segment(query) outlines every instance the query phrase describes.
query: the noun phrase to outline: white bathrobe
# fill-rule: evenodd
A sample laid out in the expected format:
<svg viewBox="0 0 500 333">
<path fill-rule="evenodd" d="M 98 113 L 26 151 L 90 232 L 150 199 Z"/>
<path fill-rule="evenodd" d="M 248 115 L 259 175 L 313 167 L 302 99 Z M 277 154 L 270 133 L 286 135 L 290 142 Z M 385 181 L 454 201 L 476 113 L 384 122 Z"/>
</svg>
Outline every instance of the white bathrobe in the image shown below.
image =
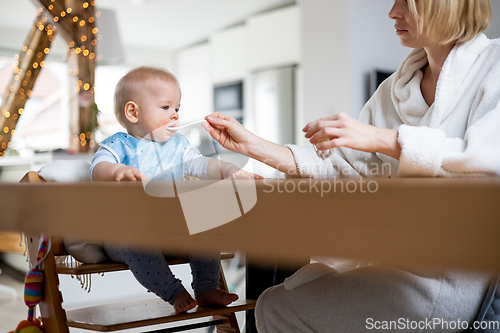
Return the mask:
<svg viewBox="0 0 500 333">
<path fill-rule="evenodd" d="M 302 177 L 451 177 L 500 176 L 500 40 L 489 40 L 482 33 L 471 41 L 455 47 L 445 61 L 437 86 L 434 104 L 430 108 L 421 95 L 420 85 L 423 75 L 421 68 L 428 62 L 425 50 L 416 48 L 407 57 L 396 72 L 382 84 L 362 110 L 359 121 L 379 127 L 399 130 L 398 141 L 402 148 L 400 161 L 379 153 L 367 153 L 345 148 L 336 149 L 327 164 L 317 157 L 312 147 L 289 146 Z M 301 269 L 282 284 L 266 290 L 259 299 L 256 307 L 257 326 L 260 333 L 339 332 L 361 332 L 396 323 L 402 325 L 387 331 L 408 332 L 459 332 L 464 330 L 455 326 L 458 320 L 470 323 L 475 319 L 489 283 L 489 274 L 437 268 L 395 267 L 375 265 L 341 271 L 321 264 L 311 264 Z M 448 326 L 424 327 L 416 330 L 410 329 L 412 324 L 419 325 L 437 319 L 450 322 Z"/>
</svg>

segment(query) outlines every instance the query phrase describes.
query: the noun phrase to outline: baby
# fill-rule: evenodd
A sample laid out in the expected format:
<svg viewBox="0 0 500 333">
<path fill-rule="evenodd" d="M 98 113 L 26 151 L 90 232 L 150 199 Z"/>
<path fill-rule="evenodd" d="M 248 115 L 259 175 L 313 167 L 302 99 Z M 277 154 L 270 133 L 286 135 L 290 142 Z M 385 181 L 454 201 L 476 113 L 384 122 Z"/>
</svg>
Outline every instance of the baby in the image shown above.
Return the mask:
<svg viewBox="0 0 500 333">
<path fill-rule="evenodd" d="M 185 137 L 170 128 L 179 126 L 179 114 L 181 93 L 178 81 L 172 73 L 164 69 L 148 67 L 139 67 L 129 72 L 118 82 L 115 92 L 115 115 L 120 124 L 126 129 L 128 133 L 117 133 L 103 140 L 99 149 L 94 156 L 90 170 L 91 176 L 94 181 L 146 180 L 165 172 L 165 167 L 174 180 L 183 180 L 185 175 L 200 178 L 257 178 L 261 177 L 239 169 L 235 165 L 204 156 L 192 148 Z M 176 313 L 184 312 L 197 306 L 227 305 L 238 299 L 238 296 L 218 289 L 220 269 L 220 255 L 198 257 L 190 255 L 190 264 L 192 271 L 195 300 L 184 288 L 180 280 L 173 275 L 161 250 L 121 248 L 113 246 L 104 246 L 105 251 L 112 260 L 128 264 L 131 271 L 143 286 L 174 306 Z"/>
</svg>

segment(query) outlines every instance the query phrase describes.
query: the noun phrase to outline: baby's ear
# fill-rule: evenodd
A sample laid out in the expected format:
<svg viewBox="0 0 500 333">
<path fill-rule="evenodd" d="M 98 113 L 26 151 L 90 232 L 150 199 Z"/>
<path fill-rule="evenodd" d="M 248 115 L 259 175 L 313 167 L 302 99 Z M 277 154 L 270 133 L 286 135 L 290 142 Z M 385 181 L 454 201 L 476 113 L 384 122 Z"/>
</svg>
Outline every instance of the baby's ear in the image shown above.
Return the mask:
<svg viewBox="0 0 500 333">
<path fill-rule="evenodd" d="M 135 102 L 131 101 L 130 101 L 126 103 L 124 107 L 124 111 L 126 119 L 131 123 L 135 123 L 134 124 L 138 122 L 138 106 Z"/>
</svg>

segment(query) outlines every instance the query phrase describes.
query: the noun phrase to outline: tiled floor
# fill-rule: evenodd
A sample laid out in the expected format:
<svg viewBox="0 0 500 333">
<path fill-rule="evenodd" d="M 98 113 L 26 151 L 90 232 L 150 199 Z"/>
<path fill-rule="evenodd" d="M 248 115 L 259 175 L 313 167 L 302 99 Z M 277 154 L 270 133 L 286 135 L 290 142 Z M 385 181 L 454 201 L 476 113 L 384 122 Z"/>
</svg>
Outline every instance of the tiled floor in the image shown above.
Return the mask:
<svg viewBox="0 0 500 333">
<path fill-rule="evenodd" d="M 14 330 L 19 322 L 27 318 L 27 308 L 24 302 L 23 296 L 24 288 L 24 284 L 16 281 L 4 274 L 0 274 L 0 332 L 3 333 Z"/>
</svg>

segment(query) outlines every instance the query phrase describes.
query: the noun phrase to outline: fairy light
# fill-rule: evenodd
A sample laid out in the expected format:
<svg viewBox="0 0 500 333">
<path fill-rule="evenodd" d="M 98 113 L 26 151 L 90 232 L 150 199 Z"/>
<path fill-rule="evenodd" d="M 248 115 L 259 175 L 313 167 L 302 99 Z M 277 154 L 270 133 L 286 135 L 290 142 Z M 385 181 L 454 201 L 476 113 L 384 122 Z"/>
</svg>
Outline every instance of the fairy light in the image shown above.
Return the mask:
<svg viewBox="0 0 500 333">
<path fill-rule="evenodd" d="M 21 115 L 23 113 L 24 109 L 22 108 L 21 107 L 18 111 L 19 115 Z"/>
<path fill-rule="evenodd" d="M 84 2 L 83 4 L 83 8 L 88 8 L 89 4 L 88 2 Z"/>
<path fill-rule="evenodd" d="M 80 133 L 79 138 L 81 139 L 79 140 L 84 140 L 85 138 L 85 134 L 84 133 Z"/>
<path fill-rule="evenodd" d="M 64 17 L 66 14 L 65 10 L 64 12 L 63 10 L 60 14 L 61 17 Z"/>
<path fill-rule="evenodd" d="M 34 65 L 32 65 L 34 69 L 37 69 L 38 67 L 38 63 L 36 62 L 34 63 L 32 64 Z"/>
<path fill-rule="evenodd" d="M 78 16 L 74 16 L 76 17 L 73 17 L 73 22 L 75 22 L 75 24 L 78 20 Z"/>
<path fill-rule="evenodd" d="M 81 39 L 82 42 L 84 42 L 88 39 L 87 38 L 86 36 L 82 36 Z"/>
<path fill-rule="evenodd" d="M 59 17 L 57 16 L 55 16 L 54 19 L 55 22 L 58 22 L 59 21 Z"/>
<path fill-rule="evenodd" d="M 5 131 L 3 132 L 7 134 L 9 132 L 9 128 L 8 127 L 4 127 L 3 131 Z"/>
<path fill-rule="evenodd" d="M 82 28 L 85 24 L 85 21 L 83 20 L 81 20 L 79 24 Z"/>
<path fill-rule="evenodd" d="M 72 12 L 72 8 L 68 7 L 70 8 L 66 8 L 68 9 L 66 10 L 68 14 Z"/>
<path fill-rule="evenodd" d="M 95 26 L 92 30 L 93 35 L 94 34 L 97 34 L 98 30 L 97 26 L 96 28 Z"/>
<path fill-rule="evenodd" d="M 45 48 L 44 51 L 45 54 L 47 54 L 51 51 L 50 50 L 49 48 Z"/>
<path fill-rule="evenodd" d="M 49 5 L 48 9 L 51 10 L 53 10 L 53 5 Z"/>
<path fill-rule="evenodd" d="M 90 86 L 87 82 L 84 86 L 84 90 L 89 90 Z"/>
</svg>

